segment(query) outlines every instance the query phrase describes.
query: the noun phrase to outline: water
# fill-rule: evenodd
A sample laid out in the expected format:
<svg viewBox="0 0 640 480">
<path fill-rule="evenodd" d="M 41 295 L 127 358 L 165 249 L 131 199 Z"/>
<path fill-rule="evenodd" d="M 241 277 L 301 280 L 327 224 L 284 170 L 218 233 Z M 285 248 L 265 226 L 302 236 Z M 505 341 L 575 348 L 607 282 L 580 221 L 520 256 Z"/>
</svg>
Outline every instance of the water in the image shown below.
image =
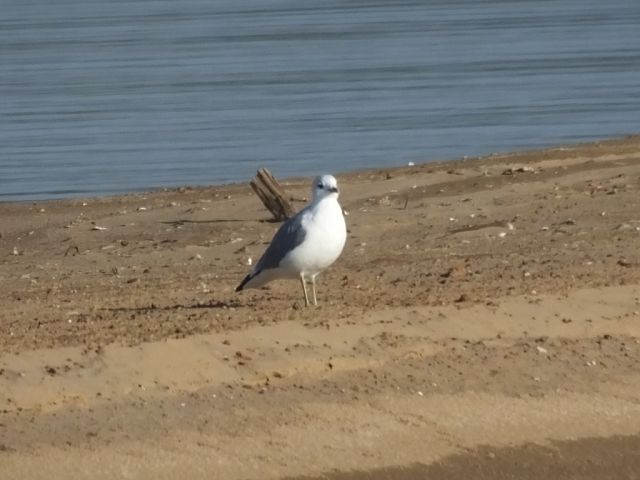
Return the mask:
<svg viewBox="0 0 640 480">
<path fill-rule="evenodd" d="M 259 166 L 267 166 L 278 176 L 335 172 L 375 166 L 389 166 L 616 136 L 640 131 L 640 0 L 513 0 L 405 1 L 347 0 L 319 2 L 315 0 L 144 0 L 122 1 L 74 0 L 0 0 L 0 200 L 21 200 L 115 193 L 165 186 L 218 183 L 248 180 Z"/>
</svg>

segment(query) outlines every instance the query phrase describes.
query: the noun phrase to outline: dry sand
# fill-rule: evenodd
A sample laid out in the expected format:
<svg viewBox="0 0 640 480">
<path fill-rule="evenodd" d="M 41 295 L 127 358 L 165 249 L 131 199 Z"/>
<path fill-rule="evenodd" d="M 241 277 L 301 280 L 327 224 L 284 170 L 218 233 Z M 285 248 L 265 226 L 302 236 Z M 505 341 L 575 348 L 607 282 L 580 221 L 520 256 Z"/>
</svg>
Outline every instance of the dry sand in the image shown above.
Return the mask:
<svg viewBox="0 0 640 480">
<path fill-rule="evenodd" d="M 277 227 L 246 184 L 212 188 L 192 188 L 107 198 L 0 205 L 0 302 L 0 479 L 115 478 L 156 479 L 220 479 L 640 478 L 640 136 L 607 142 L 339 176 L 349 231 L 348 246 L 336 265 L 319 277 L 319 308 L 305 309 L 297 282 L 275 282 L 267 289 L 236 294 L 233 289 L 264 249 Z M 308 178 L 283 182 L 299 207 L 308 193 Z"/>
</svg>

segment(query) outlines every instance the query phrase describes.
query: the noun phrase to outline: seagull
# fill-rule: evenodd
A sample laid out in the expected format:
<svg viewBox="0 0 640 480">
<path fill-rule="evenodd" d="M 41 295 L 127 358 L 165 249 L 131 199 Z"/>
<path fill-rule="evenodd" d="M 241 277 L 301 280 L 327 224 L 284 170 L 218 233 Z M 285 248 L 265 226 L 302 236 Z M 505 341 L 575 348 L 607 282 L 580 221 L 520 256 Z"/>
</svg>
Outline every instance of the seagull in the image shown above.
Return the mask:
<svg viewBox="0 0 640 480">
<path fill-rule="evenodd" d="M 335 262 L 340 255 L 346 242 L 346 226 L 342 209 L 338 201 L 339 192 L 336 179 L 330 175 L 323 175 L 315 178 L 312 185 L 313 198 L 310 204 L 284 223 L 276 233 L 269 246 L 253 269 L 242 281 L 236 289 L 236 292 L 249 288 L 257 288 L 275 279 L 299 279 L 302 286 L 306 307 L 310 305 L 306 284 L 307 280 L 311 280 L 313 305 L 317 305 L 315 281 L 317 275 Z"/>
</svg>

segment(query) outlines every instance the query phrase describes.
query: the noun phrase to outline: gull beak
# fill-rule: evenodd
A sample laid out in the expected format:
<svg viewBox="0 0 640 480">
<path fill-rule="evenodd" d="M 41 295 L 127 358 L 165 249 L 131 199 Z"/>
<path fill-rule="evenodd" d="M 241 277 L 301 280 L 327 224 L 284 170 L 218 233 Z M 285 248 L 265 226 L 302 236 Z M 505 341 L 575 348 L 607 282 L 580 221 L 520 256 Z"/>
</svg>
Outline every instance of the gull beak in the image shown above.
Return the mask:
<svg viewBox="0 0 640 480">
<path fill-rule="evenodd" d="M 338 193 L 339 191 L 337 187 L 331 187 L 330 189 L 329 187 L 329 192 Z"/>
</svg>

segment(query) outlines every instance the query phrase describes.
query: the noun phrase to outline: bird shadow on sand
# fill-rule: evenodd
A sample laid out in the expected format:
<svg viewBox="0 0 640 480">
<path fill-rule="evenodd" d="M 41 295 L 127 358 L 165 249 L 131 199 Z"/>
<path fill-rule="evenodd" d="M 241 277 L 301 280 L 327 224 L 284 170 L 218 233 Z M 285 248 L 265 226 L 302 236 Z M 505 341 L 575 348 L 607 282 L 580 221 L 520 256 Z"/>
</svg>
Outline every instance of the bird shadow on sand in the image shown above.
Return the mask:
<svg viewBox="0 0 640 480">
<path fill-rule="evenodd" d="M 187 224 L 208 224 L 231 223 L 235 223 L 250 222 L 252 221 L 262 223 L 282 223 L 282 221 L 274 218 L 264 218 L 260 219 L 255 219 L 251 220 L 243 219 L 222 219 L 200 220 L 178 219 L 174 220 L 162 221 L 160 222 L 161 224 L 170 225 L 175 227 L 180 226 Z"/>
<path fill-rule="evenodd" d="M 155 311 L 172 311 L 198 309 L 220 309 L 237 308 L 243 305 L 239 302 L 235 301 L 228 301 L 213 300 L 206 302 L 197 302 L 189 304 L 157 305 L 153 303 L 147 306 L 133 307 L 125 307 L 103 308 L 102 310 L 113 312 L 136 312 L 141 313 Z"/>
<path fill-rule="evenodd" d="M 238 219 L 221 219 L 201 220 L 179 219 L 174 220 L 162 221 L 160 223 L 168 225 L 176 226 L 180 226 L 186 224 L 207 224 L 226 223 L 239 222 L 243 222 L 246 220 Z"/>
</svg>

